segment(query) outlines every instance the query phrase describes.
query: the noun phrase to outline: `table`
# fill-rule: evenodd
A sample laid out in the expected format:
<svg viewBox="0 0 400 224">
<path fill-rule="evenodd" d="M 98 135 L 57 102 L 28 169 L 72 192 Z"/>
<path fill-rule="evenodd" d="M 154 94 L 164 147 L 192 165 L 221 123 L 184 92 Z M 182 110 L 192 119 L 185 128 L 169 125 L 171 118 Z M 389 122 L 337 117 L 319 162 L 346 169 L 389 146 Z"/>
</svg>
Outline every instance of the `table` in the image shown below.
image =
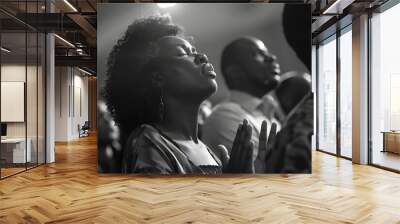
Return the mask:
<svg viewBox="0 0 400 224">
<path fill-rule="evenodd" d="M 4 139 L 1 139 L 1 156 L 5 161 L 5 163 L 22 163 L 31 162 L 31 148 L 32 142 L 30 138 L 24 139 L 26 138 L 8 138 Z M 26 150 L 25 152 L 25 145 L 27 145 Z M 25 143 L 27 142 L 28 144 Z"/>
<path fill-rule="evenodd" d="M 380 133 L 383 133 L 383 152 L 390 152 L 398 154 L 400 154 L 400 131 L 384 131 Z"/>
</svg>

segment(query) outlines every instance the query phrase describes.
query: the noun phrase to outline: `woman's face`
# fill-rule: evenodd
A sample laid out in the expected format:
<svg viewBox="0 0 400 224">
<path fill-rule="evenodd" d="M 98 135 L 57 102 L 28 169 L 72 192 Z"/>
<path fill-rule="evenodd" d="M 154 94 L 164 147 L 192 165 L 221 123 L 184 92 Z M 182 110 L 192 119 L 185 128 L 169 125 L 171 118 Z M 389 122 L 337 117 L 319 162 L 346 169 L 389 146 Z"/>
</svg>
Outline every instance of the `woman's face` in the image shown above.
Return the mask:
<svg viewBox="0 0 400 224">
<path fill-rule="evenodd" d="M 207 57 L 203 54 L 198 53 L 194 46 L 193 46 L 185 39 L 175 36 L 167 36 L 162 38 L 157 42 L 158 48 L 158 54 L 162 59 L 162 63 L 164 63 L 162 71 L 162 80 L 164 95 L 182 99 L 195 100 L 199 100 L 201 101 L 207 98 L 217 90 L 216 74 L 212 65 L 208 61 Z"/>
</svg>

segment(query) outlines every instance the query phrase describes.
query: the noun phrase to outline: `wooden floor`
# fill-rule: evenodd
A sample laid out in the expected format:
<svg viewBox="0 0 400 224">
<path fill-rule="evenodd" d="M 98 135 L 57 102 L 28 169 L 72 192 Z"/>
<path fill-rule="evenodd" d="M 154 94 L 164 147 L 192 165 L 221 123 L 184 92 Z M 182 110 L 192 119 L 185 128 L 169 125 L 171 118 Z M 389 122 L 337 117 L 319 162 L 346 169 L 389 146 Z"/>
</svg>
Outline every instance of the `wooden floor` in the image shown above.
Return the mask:
<svg viewBox="0 0 400 224">
<path fill-rule="evenodd" d="M 96 138 L 90 137 L 80 141 L 57 145 L 56 163 L 39 167 L 21 174 L 0 181 L 0 223 L 173 223 L 382 223 L 400 223 L 400 175 L 369 166 L 352 165 L 349 161 L 318 152 L 313 152 L 313 175 L 279 175 L 257 176 L 201 177 L 172 177 L 156 178 L 98 174 L 96 170 Z"/>
<path fill-rule="evenodd" d="M 30 164 L 28 162 L 25 168 L 25 164 L 18 164 L 18 166 L 16 167 L 11 167 L 1 168 L 1 178 L 3 178 L 19 173 L 27 170 L 28 169 L 32 169 L 36 167 L 38 165 L 36 164 Z"/>
<path fill-rule="evenodd" d="M 373 156 L 373 163 L 379 165 L 393 169 L 398 170 L 400 170 L 400 154 L 396 154 L 391 152 L 382 152 L 378 150 L 375 150 Z"/>
<path fill-rule="evenodd" d="M 8 168 L 9 167 L 5 168 L 1 168 L 1 172 L 2 178 L 5 177 L 21 172 L 26 170 L 26 168 L 25 167 L 21 168 L 22 167 L 12 168 L 14 167 Z"/>
</svg>

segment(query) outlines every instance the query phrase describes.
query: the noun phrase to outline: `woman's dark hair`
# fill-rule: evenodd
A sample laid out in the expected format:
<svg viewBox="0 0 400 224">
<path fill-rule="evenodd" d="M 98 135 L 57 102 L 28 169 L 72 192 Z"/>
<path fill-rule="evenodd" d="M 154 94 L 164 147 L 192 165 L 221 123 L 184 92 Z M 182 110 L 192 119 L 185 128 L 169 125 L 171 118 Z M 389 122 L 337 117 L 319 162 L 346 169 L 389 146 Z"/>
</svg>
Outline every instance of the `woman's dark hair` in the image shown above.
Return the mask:
<svg viewBox="0 0 400 224">
<path fill-rule="evenodd" d="M 293 49 L 298 57 L 308 69 L 311 73 L 311 14 L 311 8 L 310 4 L 285 4 L 283 11 L 282 22 L 283 20 L 283 28 L 284 34 L 288 43 Z"/>
<path fill-rule="evenodd" d="M 106 78 L 103 95 L 110 113 L 121 131 L 121 140 L 125 140 L 134 129 L 142 124 L 156 122 L 159 120 L 159 108 L 161 93 L 161 89 L 152 84 L 153 74 L 159 68 L 160 64 L 155 61 L 154 52 L 151 51 L 156 41 L 165 36 L 180 36 L 183 30 L 178 26 L 172 23 L 170 16 L 152 16 L 145 18 L 136 20 L 129 26 L 121 39 L 119 39 L 109 55 L 106 74 Z"/>
</svg>

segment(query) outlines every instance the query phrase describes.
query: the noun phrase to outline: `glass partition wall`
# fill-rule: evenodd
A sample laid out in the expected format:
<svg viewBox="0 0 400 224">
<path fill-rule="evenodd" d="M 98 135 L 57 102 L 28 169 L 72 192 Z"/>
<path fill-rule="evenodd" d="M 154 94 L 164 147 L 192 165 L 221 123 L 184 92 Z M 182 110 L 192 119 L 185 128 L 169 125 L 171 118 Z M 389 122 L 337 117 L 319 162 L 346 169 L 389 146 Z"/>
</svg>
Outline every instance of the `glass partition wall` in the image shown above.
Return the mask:
<svg viewBox="0 0 400 224">
<path fill-rule="evenodd" d="M 0 164 L 0 177 L 1 179 L 37 166 L 41 164 L 45 163 L 45 69 L 45 35 L 32 27 L 19 21 L 0 10 L 0 41 L 1 49 L 0 64 L 1 68 L 0 78 L 1 86 L 0 109 L 1 113 L 0 117 L 1 125 Z M 33 10 L 39 10 L 39 1 L 32 2 L 20 1 L 17 6 L 27 12 L 36 12 Z"/>
<path fill-rule="evenodd" d="M 30 162 L 30 150 L 26 150 L 27 146 L 29 148 L 30 144 L 27 145 L 26 127 L 26 109 L 25 105 L 26 85 L 26 44 L 26 32 L 21 32 L 9 33 L 1 32 L 1 39 L 2 53 L 1 58 L 1 108 L 1 124 L 2 128 L 1 139 L 1 178 L 26 170 L 26 161 Z"/>
<path fill-rule="evenodd" d="M 318 87 L 317 96 L 317 126 L 317 149 L 324 152 L 346 158 L 351 160 L 352 154 L 352 87 L 352 43 L 351 24 L 335 34 L 321 42 L 317 46 L 317 83 Z"/>
</svg>

